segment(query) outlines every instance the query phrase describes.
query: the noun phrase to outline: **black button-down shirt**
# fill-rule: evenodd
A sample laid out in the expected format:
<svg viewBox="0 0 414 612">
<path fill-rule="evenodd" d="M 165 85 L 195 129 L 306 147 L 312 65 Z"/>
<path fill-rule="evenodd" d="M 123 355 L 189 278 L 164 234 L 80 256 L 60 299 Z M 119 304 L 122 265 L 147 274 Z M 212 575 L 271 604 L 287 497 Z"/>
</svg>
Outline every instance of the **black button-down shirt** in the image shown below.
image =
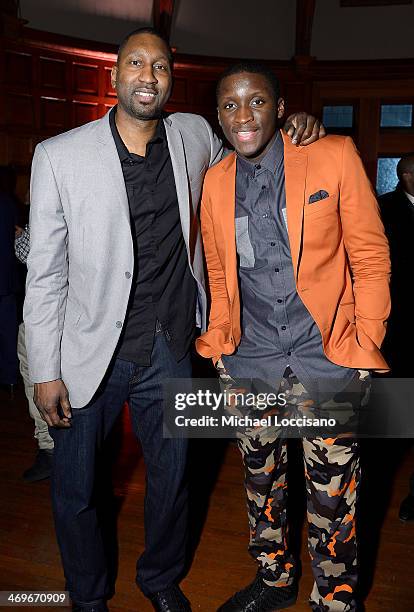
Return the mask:
<svg viewBox="0 0 414 612">
<path fill-rule="evenodd" d="M 117 351 L 117 357 L 145 366 L 150 365 L 156 322 L 159 321 L 174 356 L 179 360 L 187 353 L 195 332 L 196 284 L 189 267 L 187 252 L 182 232 L 174 175 L 163 120 L 159 121 L 154 137 L 147 144 L 145 157 L 129 152 L 120 136 L 115 123 L 116 107 L 110 112 L 110 126 L 122 167 L 130 209 L 135 258 L 135 264 L 131 294 L 124 326 Z"/>
</svg>

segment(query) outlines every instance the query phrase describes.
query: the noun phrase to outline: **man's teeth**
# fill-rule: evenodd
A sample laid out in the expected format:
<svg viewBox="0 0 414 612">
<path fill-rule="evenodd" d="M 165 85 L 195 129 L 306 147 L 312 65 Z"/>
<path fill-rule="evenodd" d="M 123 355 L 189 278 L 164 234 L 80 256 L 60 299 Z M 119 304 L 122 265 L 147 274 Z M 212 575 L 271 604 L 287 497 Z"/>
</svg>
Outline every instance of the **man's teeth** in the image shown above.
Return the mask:
<svg viewBox="0 0 414 612">
<path fill-rule="evenodd" d="M 255 135 L 255 131 L 253 130 L 251 131 L 242 131 L 237 133 L 239 140 L 243 140 L 244 141 L 252 139 Z"/>
<path fill-rule="evenodd" d="M 145 92 L 141 91 L 137 90 L 139 91 L 134 91 L 134 94 L 143 97 L 151 98 L 155 97 L 156 94 L 151 92 Z"/>
</svg>

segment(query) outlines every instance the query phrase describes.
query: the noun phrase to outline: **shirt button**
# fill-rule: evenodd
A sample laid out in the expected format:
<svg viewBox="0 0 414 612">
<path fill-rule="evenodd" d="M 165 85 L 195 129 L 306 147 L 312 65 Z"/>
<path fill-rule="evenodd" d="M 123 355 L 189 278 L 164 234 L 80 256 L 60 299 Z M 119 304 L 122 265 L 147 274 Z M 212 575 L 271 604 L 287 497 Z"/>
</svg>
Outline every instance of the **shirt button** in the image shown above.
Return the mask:
<svg viewBox="0 0 414 612">
<path fill-rule="evenodd" d="M 260 164 L 256 164 L 255 167 L 258 171 L 259 170 L 261 169 L 261 165 Z"/>
<path fill-rule="evenodd" d="M 132 278 L 131 277 L 131 273 L 128 271 L 125 272 L 125 277 L 128 279 Z"/>
<path fill-rule="evenodd" d="M 116 323 L 116 327 L 119 328 L 123 327 L 122 326 L 122 322 L 121 321 L 117 321 Z"/>
<path fill-rule="evenodd" d="M 281 330 L 284 330 L 282 331 L 286 330 L 286 326 L 284 324 L 282 327 L 281 325 Z"/>
<path fill-rule="evenodd" d="M 275 242 L 271 242 L 270 245 L 270 246 L 274 246 L 277 244 Z"/>
<path fill-rule="evenodd" d="M 262 185 L 261 189 L 264 190 L 266 189 L 266 186 L 264 185 Z"/>
<path fill-rule="evenodd" d="M 287 354 L 289 356 L 291 356 L 292 352 L 291 354 L 291 351 L 288 351 Z"/>
<path fill-rule="evenodd" d="M 279 304 L 283 302 L 283 300 L 281 299 L 279 299 L 278 298 L 277 303 L 279 303 Z"/>
<path fill-rule="evenodd" d="M 280 269 L 279 271 L 279 268 L 275 268 L 275 272 L 278 273 L 279 273 Z"/>
<path fill-rule="evenodd" d="M 268 214 L 266 213 L 265 212 L 262 216 L 262 218 L 268 218 Z"/>
</svg>

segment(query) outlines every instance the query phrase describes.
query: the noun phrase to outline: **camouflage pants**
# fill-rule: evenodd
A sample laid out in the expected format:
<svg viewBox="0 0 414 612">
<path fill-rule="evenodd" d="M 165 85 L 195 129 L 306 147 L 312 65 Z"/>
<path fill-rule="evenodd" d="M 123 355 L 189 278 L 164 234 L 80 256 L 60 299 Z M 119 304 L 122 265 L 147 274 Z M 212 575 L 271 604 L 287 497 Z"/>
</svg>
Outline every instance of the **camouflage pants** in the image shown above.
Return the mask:
<svg viewBox="0 0 414 612">
<path fill-rule="evenodd" d="M 308 546 L 314 577 L 314 584 L 309 602 L 312 609 L 318 612 L 352 612 L 356 610 L 355 591 L 357 580 L 357 546 L 355 528 L 355 513 L 360 477 L 359 444 L 355 438 L 341 434 L 334 437 L 302 437 L 306 485 L 308 530 Z M 259 564 L 262 577 L 269 586 L 287 586 L 295 580 L 295 561 L 289 551 L 287 515 L 287 443 L 282 430 L 273 428 L 271 432 L 254 430 L 238 436 L 238 445 L 242 455 L 245 469 L 245 482 L 250 530 L 249 551 Z M 360 404 L 366 404 L 369 398 L 370 378 L 367 372 L 359 371 L 353 380 L 352 392 L 347 394 L 346 390 L 329 401 L 319 404 L 318 410 L 329 412 L 329 408 L 350 410 L 354 415 Z M 281 388 L 297 415 L 309 414 L 313 403 L 305 389 L 288 367 L 281 382 Z"/>
</svg>

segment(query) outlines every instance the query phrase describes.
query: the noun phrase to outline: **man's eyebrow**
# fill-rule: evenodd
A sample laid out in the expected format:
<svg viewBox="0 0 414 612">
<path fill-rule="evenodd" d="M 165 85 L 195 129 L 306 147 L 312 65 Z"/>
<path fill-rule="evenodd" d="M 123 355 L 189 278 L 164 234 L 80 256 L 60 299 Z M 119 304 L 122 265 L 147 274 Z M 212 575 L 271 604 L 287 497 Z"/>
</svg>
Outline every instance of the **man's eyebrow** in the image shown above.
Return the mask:
<svg viewBox="0 0 414 612">
<path fill-rule="evenodd" d="M 230 93 L 222 96 L 222 100 L 220 101 L 226 101 L 235 99 L 237 96 L 238 95 L 234 93 Z M 262 96 L 269 95 L 264 91 L 262 89 L 251 94 L 249 94 L 249 98 L 252 98 L 256 96 Z"/>
<path fill-rule="evenodd" d="M 131 57 L 137 57 L 144 56 L 146 52 L 141 49 L 135 49 L 126 54 L 125 55 L 125 59 L 127 59 Z M 159 61 L 164 60 L 169 63 L 169 59 L 167 55 L 163 54 L 159 56 L 153 61 L 155 62 Z"/>
</svg>

